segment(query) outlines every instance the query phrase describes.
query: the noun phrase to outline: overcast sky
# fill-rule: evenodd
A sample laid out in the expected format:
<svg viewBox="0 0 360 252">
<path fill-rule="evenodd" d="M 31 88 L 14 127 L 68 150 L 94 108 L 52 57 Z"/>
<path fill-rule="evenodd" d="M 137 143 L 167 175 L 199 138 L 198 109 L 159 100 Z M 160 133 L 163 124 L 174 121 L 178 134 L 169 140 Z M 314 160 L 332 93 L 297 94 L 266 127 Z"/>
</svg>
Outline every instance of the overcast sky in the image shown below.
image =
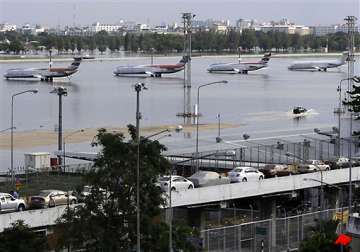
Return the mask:
<svg viewBox="0 0 360 252">
<path fill-rule="evenodd" d="M 40 24 L 53 27 L 58 25 L 62 26 L 75 24 L 80 25 L 87 25 L 98 21 L 102 23 L 115 23 L 122 19 L 141 23 L 158 24 L 162 22 L 170 23 L 175 22 L 180 23 L 181 12 L 191 12 L 196 14 L 196 19 L 200 20 L 204 20 L 208 18 L 219 19 L 228 19 L 233 23 L 240 18 L 254 18 L 261 22 L 274 20 L 275 21 L 286 18 L 298 24 L 311 25 L 342 23 L 345 16 L 351 15 L 359 17 L 359 0 L 116 0 L 4 0 L 0 0 L 0 23 L 6 22 L 20 25 L 25 23 Z"/>
</svg>

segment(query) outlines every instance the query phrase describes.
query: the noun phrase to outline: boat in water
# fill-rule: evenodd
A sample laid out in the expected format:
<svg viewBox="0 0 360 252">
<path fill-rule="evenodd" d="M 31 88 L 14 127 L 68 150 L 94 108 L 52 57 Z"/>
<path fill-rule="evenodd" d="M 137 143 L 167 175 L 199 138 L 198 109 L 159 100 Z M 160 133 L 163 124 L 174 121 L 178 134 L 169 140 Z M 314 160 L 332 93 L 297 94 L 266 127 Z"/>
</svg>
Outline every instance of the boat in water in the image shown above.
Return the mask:
<svg viewBox="0 0 360 252">
<path fill-rule="evenodd" d="M 294 107 L 293 110 L 293 114 L 296 116 L 303 116 L 307 114 L 305 113 L 309 111 L 307 109 L 303 107 L 297 106 L 298 107 Z"/>
</svg>

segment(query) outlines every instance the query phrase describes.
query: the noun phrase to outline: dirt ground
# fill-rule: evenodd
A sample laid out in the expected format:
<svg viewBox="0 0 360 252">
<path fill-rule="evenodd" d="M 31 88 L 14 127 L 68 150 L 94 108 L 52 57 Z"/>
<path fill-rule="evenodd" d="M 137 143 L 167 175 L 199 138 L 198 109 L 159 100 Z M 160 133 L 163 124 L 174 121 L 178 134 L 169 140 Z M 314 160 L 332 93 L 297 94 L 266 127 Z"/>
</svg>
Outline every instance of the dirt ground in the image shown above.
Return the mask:
<svg viewBox="0 0 360 252">
<path fill-rule="evenodd" d="M 36 147 L 46 146 L 51 145 L 56 145 L 58 136 L 57 132 L 43 130 L 35 131 L 17 132 L 15 129 L 14 134 L 14 149 L 18 149 Z M 65 130 L 63 133 L 63 137 L 69 136 L 66 140 L 66 143 L 76 143 L 91 142 L 96 134 L 97 134 L 98 128 L 85 128 L 83 132 L 73 133 L 77 130 Z M 178 125 L 163 125 L 161 126 L 147 127 L 141 128 L 141 135 L 144 136 L 150 135 L 166 129 L 174 132 Z M 10 140 L 10 132 L 0 134 L 0 149 L 9 150 L 11 145 Z M 218 124 L 202 124 L 198 126 L 200 131 L 209 130 L 218 130 Z M 123 133 L 127 136 L 127 128 L 106 128 L 108 132 L 119 132 Z M 183 132 L 192 132 L 196 131 L 196 125 L 190 125 L 186 126 L 183 126 Z M 221 126 L 222 129 L 229 128 L 236 128 L 241 125 L 235 124 L 228 124 L 222 123 Z M 68 135 L 72 134 L 71 136 Z"/>
</svg>

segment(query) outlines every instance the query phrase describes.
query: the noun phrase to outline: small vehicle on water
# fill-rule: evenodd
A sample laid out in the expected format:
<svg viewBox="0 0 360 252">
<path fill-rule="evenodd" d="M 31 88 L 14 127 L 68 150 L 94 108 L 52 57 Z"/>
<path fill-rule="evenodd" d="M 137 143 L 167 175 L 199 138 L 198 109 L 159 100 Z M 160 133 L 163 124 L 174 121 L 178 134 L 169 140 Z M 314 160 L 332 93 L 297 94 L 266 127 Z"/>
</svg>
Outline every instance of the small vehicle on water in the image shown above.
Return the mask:
<svg viewBox="0 0 360 252">
<path fill-rule="evenodd" d="M 299 106 L 295 107 L 293 109 L 293 114 L 296 115 L 300 116 L 305 114 L 307 111 L 307 109 L 303 107 Z"/>
</svg>

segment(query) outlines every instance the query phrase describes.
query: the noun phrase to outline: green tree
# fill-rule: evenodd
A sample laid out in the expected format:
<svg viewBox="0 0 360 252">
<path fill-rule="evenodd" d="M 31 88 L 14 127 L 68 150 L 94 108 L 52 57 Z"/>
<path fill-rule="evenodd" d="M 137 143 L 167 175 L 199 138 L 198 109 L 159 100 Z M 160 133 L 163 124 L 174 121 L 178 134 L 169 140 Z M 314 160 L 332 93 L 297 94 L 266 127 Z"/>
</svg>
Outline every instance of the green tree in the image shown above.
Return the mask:
<svg viewBox="0 0 360 252">
<path fill-rule="evenodd" d="M 303 241 L 300 245 L 299 252 L 340 252 L 341 250 L 340 246 L 334 244 L 337 238 L 336 229 L 339 222 L 333 221 L 329 221 L 327 222 L 322 222 L 322 231 L 320 231 L 320 227 L 318 224 L 315 228 L 308 230 L 311 234 L 310 238 Z M 347 247 L 344 247 L 343 250 L 345 252 L 349 251 Z"/>
<path fill-rule="evenodd" d="M 109 133 L 104 129 L 100 129 L 97 136 L 96 144 L 102 149 L 93 169 L 87 176 L 87 182 L 93 186 L 92 193 L 85 200 L 85 204 L 64 214 L 60 222 L 64 224 L 64 228 L 67 232 L 63 238 L 63 245 L 70 245 L 75 248 L 81 248 L 87 251 L 132 251 L 136 246 L 136 168 L 137 157 L 136 132 L 134 126 L 129 125 L 130 141 L 125 141 L 124 135 L 120 133 Z M 165 200 L 160 191 L 155 184 L 159 175 L 169 171 L 170 163 L 160 154 L 166 148 L 157 141 L 141 138 L 140 153 L 140 198 L 141 220 L 141 243 L 143 251 L 165 251 L 168 243 L 168 227 L 161 219 L 161 206 L 165 205 Z M 186 229 L 174 228 L 174 243 L 180 249 L 193 250 L 192 245 L 186 240 L 189 233 Z"/>
<path fill-rule="evenodd" d="M 76 40 L 76 48 L 79 54 L 80 52 L 80 55 L 83 48 L 84 50 L 84 43 L 82 38 L 81 37 L 77 37 Z"/>
<path fill-rule="evenodd" d="M 244 30 L 241 36 L 241 46 L 245 49 L 250 50 L 254 48 L 257 44 L 256 35 L 255 36 L 255 31 L 250 30 L 246 29 L 247 30 Z"/>
<path fill-rule="evenodd" d="M 12 223 L 10 228 L 5 229 L 0 235 L 0 251 L 17 252 L 40 252 L 45 250 L 47 246 L 46 239 L 31 231 L 30 227 L 24 224 L 22 220 Z"/>
<path fill-rule="evenodd" d="M 61 54 L 64 48 L 64 41 L 63 37 L 57 37 L 56 40 L 56 49 L 58 50 L 58 54 Z"/>
<path fill-rule="evenodd" d="M 92 38 L 89 38 L 88 43 L 88 47 L 92 54 L 93 52 L 94 54 L 94 50 L 96 49 L 96 42 L 94 37 L 90 37 Z"/>
<path fill-rule="evenodd" d="M 17 39 L 16 39 L 11 42 L 10 43 L 9 47 L 9 51 L 13 52 L 17 54 L 19 54 L 21 50 L 22 52 L 24 49 L 24 44 L 21 40 Z"/>
</svg>

